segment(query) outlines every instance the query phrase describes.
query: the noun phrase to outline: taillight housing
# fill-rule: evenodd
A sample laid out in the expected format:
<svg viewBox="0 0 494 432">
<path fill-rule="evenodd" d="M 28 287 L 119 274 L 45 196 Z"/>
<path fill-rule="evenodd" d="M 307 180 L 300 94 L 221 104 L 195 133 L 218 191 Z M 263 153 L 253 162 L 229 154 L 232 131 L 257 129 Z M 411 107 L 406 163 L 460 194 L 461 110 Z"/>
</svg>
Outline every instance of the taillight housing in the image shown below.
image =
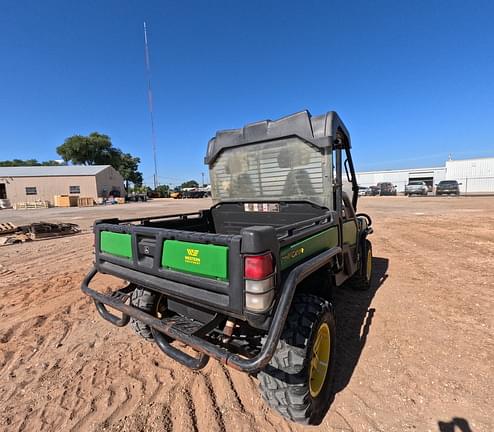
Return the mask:
<svg viewBox="0 0 494 432">
<path fill-rule="evenodd" d="M 248 255 L 244 257 L 245 300 L 245 308 L 253 312 L 265 312 L 271 305 L 274 298 L 275 276 L 275 264 L 272 254 L 270 252 L 260 255 Z"/>
<path fill-rule="evenodd" d="M 259 280 L 264 279 L 270 275 L 274 272 L 274 267 L 273 258 L 271 253 L 266 253 L 268 254 L 246 256 L 244 262 L 244 275 L 245 279 L 254 280 Z"/>
</svg>

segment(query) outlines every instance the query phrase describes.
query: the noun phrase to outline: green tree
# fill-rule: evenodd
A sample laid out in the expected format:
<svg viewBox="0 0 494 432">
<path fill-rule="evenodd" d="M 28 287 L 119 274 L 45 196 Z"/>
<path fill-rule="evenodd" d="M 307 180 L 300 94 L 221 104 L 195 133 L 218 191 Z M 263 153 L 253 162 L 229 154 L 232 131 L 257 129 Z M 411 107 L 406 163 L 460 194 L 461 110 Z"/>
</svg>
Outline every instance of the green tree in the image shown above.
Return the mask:
<svg viewBox="0 0 494 432">
<path fill-rule="evenodd" d="M 66 165 L 66 163 L 62 163 L 55 160 L 47 160 L 49 161 L 44 161 L 40 163 L 40 165 L 45 166 L 61 166 Z"/>
<path fill-rule="evenodd" d="M 189 181 L 182 183 L 181 188 L 181 189 L 188 188 L 195 188 L 199 187 L 199 183 L 197 181 L 193 180 L 189 180 Z"/>
<path fill-rule="evenodd" d="M 156 187 L 156 191 L 159 195 L 161 197 L 168 197 L 170 189 L 168 185 L 160 185 Z"/>
<path fill-rule="evenodd" d="M 123 153 L 119 151 L 119 155 L 116 159 L 115 164 L 118 166 L 114 166 L 124 179 L 126 183 L 126 188 L 127 190 L 130 182 L 137 186 L 141 186 L 143 181 L 142 173 L 138 171 L 138 165 L 140 162 L 140 158 L 134 157 L 128 153 Z"/>
<path fill-rule="evenodd" d="M 65 165 L 54 160 L 51 160 L 39 162 L 35 159 L 22 160 L 20 159 L 15 159 L 11 160 L 8 160 L 0 161 L 0 166 L 5 167 L 29 166 L 54 166 Z"/>
<path fill-rule="evenodd" d="M 77 165 L 112 165 L 119 157 L 118 150 L 113 147 L 109 136 L 97 132 L 93 132 L 87 136 L 75 135 L 67 138 L 62 145 L 58 146 L 56 150 L 59 155 L 63 158 L 65 162 L 71 162 Z"/>
<path fill-rule="evenodd" d="M 74 164 L 91 165 L 111 165 L 121 174 L 125 181 L 127 190 L 130 182 L 137 186 L 142 185 L 143 178 L 142 173 L 138 171 L 138 166 L 141 158 L 135 157 L 128 153 L 124 153 L 119 149 L 112 145 L 111 138 L 107 135 L 94 132 L 86 136 L 80 135 L 76 135 L 69 137 L 56 149 L 58 154 L 62 157 L 65 162 L 70 162 Z"/>
</svg>

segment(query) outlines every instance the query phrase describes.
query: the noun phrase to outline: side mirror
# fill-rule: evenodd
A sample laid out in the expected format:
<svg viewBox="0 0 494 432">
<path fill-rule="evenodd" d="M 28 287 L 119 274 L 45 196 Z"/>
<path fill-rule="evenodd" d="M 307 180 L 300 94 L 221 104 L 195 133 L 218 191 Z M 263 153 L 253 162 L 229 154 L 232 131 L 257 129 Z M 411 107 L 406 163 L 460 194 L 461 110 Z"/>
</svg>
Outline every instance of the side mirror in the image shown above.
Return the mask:
<svg viewBox="0 0 494 432">
<path fill-rule="evenodd" d="M 462 185 L 462 183 L 458 183 L 458 185 Z"/>
</svg>

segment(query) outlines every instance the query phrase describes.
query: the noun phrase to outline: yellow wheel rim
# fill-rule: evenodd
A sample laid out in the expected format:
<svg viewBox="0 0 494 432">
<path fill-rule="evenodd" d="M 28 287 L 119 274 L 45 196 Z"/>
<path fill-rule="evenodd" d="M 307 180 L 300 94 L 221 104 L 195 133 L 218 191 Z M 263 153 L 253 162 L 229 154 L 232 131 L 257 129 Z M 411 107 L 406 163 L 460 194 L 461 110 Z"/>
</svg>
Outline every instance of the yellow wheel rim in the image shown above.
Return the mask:
<svg viewBox="0 0 494 432">
<path fill-rule="evenodd" d="M 310 365 L 309 385 L 311 397 L 317 397 L 321 391 L 325 381 L 329 365 L 331 341 L 330 338 L 330 331 L 327 323 L 323 323 L 319 328 L 312 350 L 312 355 Z"/>
<path fill-rule="evenodd" d="M 367 258 L 366 275 L 367 281 L 369 281 L 371 280 L 372 270 L 372 252 L 370 248 L 369 249 L 367 254 Z"/>
</svg>

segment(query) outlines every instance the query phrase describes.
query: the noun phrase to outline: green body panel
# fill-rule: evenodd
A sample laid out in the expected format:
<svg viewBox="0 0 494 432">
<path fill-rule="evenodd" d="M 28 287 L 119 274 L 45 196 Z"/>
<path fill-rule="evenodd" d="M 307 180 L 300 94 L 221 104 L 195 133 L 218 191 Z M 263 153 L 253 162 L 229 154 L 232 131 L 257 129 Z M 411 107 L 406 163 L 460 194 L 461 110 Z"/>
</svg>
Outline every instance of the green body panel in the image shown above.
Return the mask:
<svg viewBox="0 0 494 432">
<path fill-rule="evenodd" d="M 357 228 L 356 221 L 354 220 L 349 220 L 351 221 L 344 222 L 343 225 L 343 243 L 346 244 L 352 245 L 356 244 L 357 240 Z"/>
<path fill-rule="evenodd" d="M 314 254 L 331 248 L 338 245 L 338 227 L 335 226 L 326 230 L 291 245 L 285 247 L 280 250 L 281 264 L 281 271 L 293 265 L 298 262 L 306 259 Z"/>
<path fill-rule="evenodd" d="M 167 240 L 164 242 L 163 253 L 161 263 L 163 267 L 175 270 L 223 280 L 228 280 L 228 247 L 208 244 L 202 244 L 186 242 L 174 240 Z"/>
<path fill-rule="evenodd" d="M 100 251 L 106 253 L 121 257 L 132 259 L 132 254 L 131 235 L 129 234 L 117 233 L 105 231 L 100 232 Z"/>
</svg>

